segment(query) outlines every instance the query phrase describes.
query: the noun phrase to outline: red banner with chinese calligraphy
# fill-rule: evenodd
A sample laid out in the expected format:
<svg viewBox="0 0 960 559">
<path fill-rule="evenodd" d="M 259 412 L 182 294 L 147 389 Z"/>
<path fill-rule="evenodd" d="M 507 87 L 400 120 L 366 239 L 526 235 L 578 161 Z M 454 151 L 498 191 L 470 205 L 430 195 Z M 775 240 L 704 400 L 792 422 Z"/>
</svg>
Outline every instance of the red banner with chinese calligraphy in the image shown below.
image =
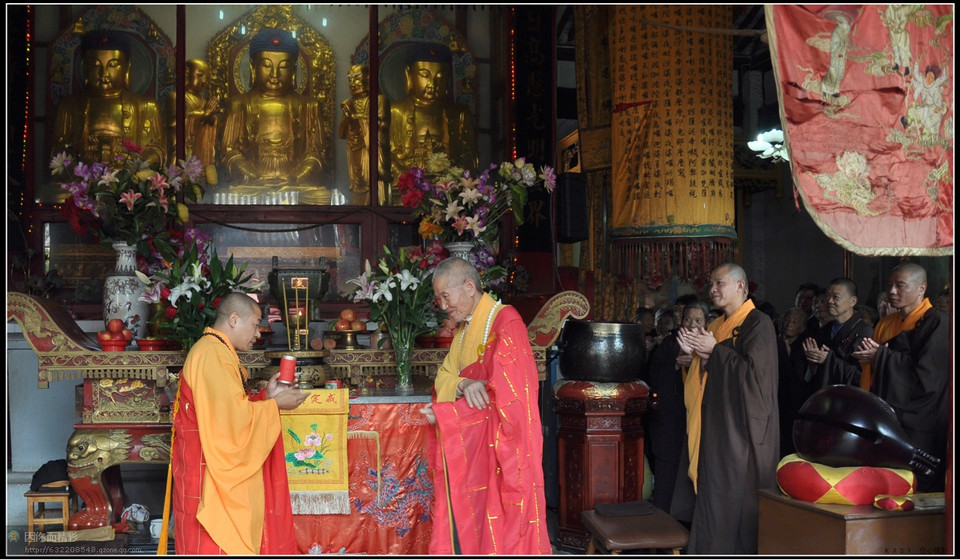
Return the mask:
<svg viewBox="0 0 960 559">
<path fill-rule="evenodd" d="M 953 254 L 953 6 L 883 4 L 879 5 L 766 5 L 768 34 L 794 182 L 797 191 L 817 225 L 835 242 L 856 254 L 941 256 Z"/>
</svg>

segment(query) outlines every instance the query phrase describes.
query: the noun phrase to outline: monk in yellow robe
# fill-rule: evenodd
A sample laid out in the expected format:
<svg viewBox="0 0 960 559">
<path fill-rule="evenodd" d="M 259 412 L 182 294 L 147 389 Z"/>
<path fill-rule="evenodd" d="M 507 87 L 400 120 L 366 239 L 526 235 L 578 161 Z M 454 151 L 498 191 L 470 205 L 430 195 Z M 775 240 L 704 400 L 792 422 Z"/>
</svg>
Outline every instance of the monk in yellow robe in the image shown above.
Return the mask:
<svg viewBox="0 0 960 559">
<path fill-rule="evenodd" d="M 257 396 L 248 397 L 244 389 L 247 372 L 240 364 L 237 351 L 249 351 L 259 336 L 261 311 L 255 300 L 243 293 L 231 293 L 220 302 L 213 327 L 206 328 L 202 337 L 191 347 L 184 364 L 174 411 L 172 448 L 173 508 L 175 527 L 175 547 L 177 554 L 298 554 L 284 458 L 279 409 L 295 409 L 306 399 L 307 393 L 277 383 L 279 372 Z"/>
</svg>

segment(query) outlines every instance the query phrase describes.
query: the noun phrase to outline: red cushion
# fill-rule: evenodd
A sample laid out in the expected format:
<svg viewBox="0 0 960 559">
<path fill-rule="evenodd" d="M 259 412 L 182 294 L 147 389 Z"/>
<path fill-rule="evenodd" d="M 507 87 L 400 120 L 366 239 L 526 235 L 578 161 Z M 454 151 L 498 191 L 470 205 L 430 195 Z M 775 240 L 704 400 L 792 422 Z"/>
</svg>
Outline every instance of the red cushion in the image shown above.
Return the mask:
<svg viewBox="0 0 960 559">
<path fill-rule="evenodd" d="M 904 495 L 913 493 L 915 486 L 915 475 L 911 470 L 873 467 L 842 467 L 836 468 L 805 460 L 794 454 L 782 458 L 777 470 L 777 481 L 782 491 L 787 495 L 800 500 L 825 504 L 874 505 L 874 497 L 881 494 L 894 495 Z"/>
</svg>

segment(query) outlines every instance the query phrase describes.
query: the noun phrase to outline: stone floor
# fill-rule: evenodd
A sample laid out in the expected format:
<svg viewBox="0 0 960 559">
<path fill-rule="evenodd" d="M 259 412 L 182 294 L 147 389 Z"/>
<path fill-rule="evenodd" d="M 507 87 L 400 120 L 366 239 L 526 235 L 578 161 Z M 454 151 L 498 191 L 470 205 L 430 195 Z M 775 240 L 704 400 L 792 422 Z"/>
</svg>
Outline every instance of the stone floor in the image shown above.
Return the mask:
<svg viewBox="0 0 960 559">
<path fill-rule="evenodd" d="M 101 544 L 93 544 L 89 542 L 78 542 L 74 544 L 45 544 L 41 550 L 35 545 L 31 545 L 31 550 L 27 551 L 25 526 L 8 526 L 6 556 L 21 556 L 39 554 L 72 555 L 93 555 L 114 554 L 108 549 L 104 549 Z M 150 538 L 149 534 L 145 533 L 134 537 L 127 537 L 123 550 L 116 550 L 118 554 L 156 555 L 157 541 Z M 547 509 L 548 530 L 554 554 L 572 554 L 559 548 L 556 543 L 559 528 L 556 509 Z M 167 549 L 169 554 L 175 554 L 172 539 Z"/>
</svg>

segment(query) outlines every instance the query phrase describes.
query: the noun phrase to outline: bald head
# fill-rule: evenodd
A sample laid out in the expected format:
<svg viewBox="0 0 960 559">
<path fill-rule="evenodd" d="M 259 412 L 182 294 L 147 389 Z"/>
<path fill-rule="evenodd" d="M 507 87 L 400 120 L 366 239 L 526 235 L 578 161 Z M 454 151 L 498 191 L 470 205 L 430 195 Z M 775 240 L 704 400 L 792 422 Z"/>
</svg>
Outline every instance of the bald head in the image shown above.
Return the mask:
<svg viewBox="0 0 960 559">
<path fill-rule="evenodd" d="M 434 272 L 434 282 L 441 279 L 450 285 L 460 284 L 468 280 L 473 282 L 474 286 L 477 290 L 481 290 L 481 282 L 479 274 L 472 264 L 462 258 L 454 257 L 449 257 L 439 263 Z"/>
<path fill-rule="evenodd" d="M 904 262 L 895 267 L 891 272 L 888 281 L 888 297 L 891 306 L 898 310 L 905 316 L 911 312 L 924 301 L 927 284 L 926 270 L 919 265 L 911 262 Z"/>
<path fill-rule="evenodd" d="M 262 316 L 262 312 L 257 302 L 246 293 L 238 292 L 232 292 L 222 299 L 220 304 L 217 308 L 215 321 L 213 328 L 226 334 L 234 348 L 240 351 L 249 351 L 259 336 L 259 324 Z"/>
<path fill-rule="evenodd" d="M 911 262 L 903 262 L 895 267 L 892 271 L 892 273 L 900 272 L 907 276 L 918 285 L 921 283 L 925 284 L 927 281 L 927 275 L 925 269 L 918 264 Z"/>
</svg>

